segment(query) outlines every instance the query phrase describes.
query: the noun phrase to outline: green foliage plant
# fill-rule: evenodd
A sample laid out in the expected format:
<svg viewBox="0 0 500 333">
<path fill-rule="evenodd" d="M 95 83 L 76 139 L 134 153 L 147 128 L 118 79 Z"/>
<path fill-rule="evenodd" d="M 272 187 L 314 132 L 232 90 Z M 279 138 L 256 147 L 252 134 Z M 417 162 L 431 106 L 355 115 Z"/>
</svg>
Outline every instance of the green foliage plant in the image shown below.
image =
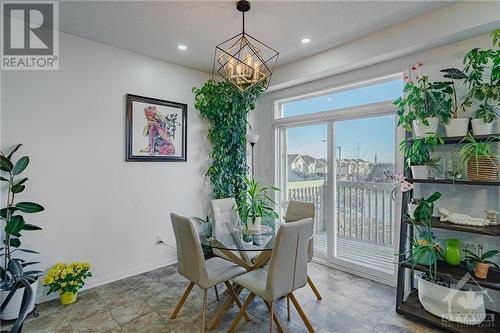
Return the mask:
<svg viewBox="0 0 500 333">
<path fill-rule="evenodd" d="M 241 195 L 241 197 L 245 197 L 245 200 L 240 202 L 238 206 L 239 213 L 243 223 L 248 227 L 247 222 L 250 217 L 254 224 L 257 217 L 266 218 L 264 217 L 278 218 L 278 215 L 273 208 L 277 205 L 268 194 L 269 191 L 279 191 L 279 189 L 275 187 L 263 187 L 253 178 L 245 177 L 244 180 L 246 187 L 244 191 Z"/>
<path fill-rule="evenodd" d="M 433 167 L 440 160 L 437 158 L 433 158 L 431 155 L 437 145 L 444 143 L 443 139 L 437 136 L 430 136 L 427 137 L 404 140 L 400 143 L 400 150 L 406 157 L 405 166 L 409 168 L 410 166 L 414 165 L 425 165 Z"/>
<path fill-rule="evenodd" d="M 262 85 L 257 85 L 241 93 L 226 81 L 217 82 L 213 80 L 209 80 L 200 88 L 193 87 L 193 92 L 195 96 L 195 107 L 210 124 L 208 138 L 212 145 L 212 150 L 210 154 L 211 164 L 206 173 L 212 185 L 214 199 L 235 197 L 237 204 L 245 200 L 244 193 L 245 186 L 244 177 L 247 173 L 246 149 L 247 119 L 248 113 L 255 108 L 256 101 L 265 89 Z"/>
<path fill-rule="evenodd" d="M 436 242 L 432 230 L 432 215 L 434 208 L 434 202 L 438 200 L 441 196 L 441 192 L 436 192 L 427 198 L 423 198 L 415 210 L 413 218 L 406 216 L 405 221 L 411 224 L 415 227 L 418 236 L 414 236 L 410 240 L 411 248 L 402 254 L 406 258 L 404 262 L 408 262 L 412 264 L 412 270 L 416 266 L 421 258 L 425 257 L 429 257 L 428 272 L 431 282 L 435 282 L 437 275 L 437 261 L 444 259 L 440 242 Z"/>
<path fill-rule="evenodd" d="M 474 100 L 480 103 L 474 115 L 476 118 L 481 119 L 486 123 L 490 123 L 498 118 L 498 109 L 500 106 L 500 50 L 499 39 L 500 34 L 499 30 L 495 30 L 491 35 L 493 40 L 493 44 L 495 48 L 487 49 L 474 48 L 465 55 L 463 62 L 465 66 L 463 72 L 467 75 L 465 81 L 469 89 L 468 94 L 462 105 L 464 107 L 471 107 Z"/>
<path fill-rule="evenodd" d="M 19 149 L 23 145 L 19 144 L 8 155 L 0 151 L 0 169 L 1 173 L 0 180 L 2 184 L 6 185 L 6 202 L 0 210 L 0 219 L 4 228 L 5 237 L 4 235 L 3 245 L 0 249 L 3 262 L 0 268 L 0 281 L 8 286 L 14 284 L 19 278 L 26 278 L 30 283 L 37 279 L 41 272 L 33 270 L 24 272 L 24 268 L 31 265 L 38 264 L 38 262 L 28 262 L 23 259 L 14 257 L 15 253 L 19 252 L 32 253 L 37 254 L 38 252 L 21 247 L 21 238 L 24 231 L 31 231 L 42 230 L 39 226 L 32 224 L 26 222 L 23 214 L 29 214 L 41 212 L 45 209 L 39 204 L 32 202 L 16 202 L 16 196 L 25 190 L 28 178 L 22 176 L 29 163 L 29 156 L 23 156 L 14 163 L 13 156 Z"/>
<path fill-rule="evenodd" d="M 497 155 L 494 148 L 493 149 L 492 144 L 495 140 L 495 138 L 493 135 L 484 141 L 477 141 L 470 133 L 460 142 L 465 143 L 458 152 L 458 161 L 459 167 L 465 167 L 469 162 L 472 158 L 475 163 L 476 172 L 479 173 L 479 162 L 480 158 L 484 157 L 491 161 L 492 165 L 497 165 Z"/>
<path fill-rule="evenodd" d="M 466 253 L 465 260 L 466 262 L 471 263 L 473 268 L 477 263 L 482 263 L 489 264 L 495 267 L 495 268 L 499 269 L 499 266 L 495 263 L 489 260 L 500 253 L 500 251 L 496 250 L 491 250 L 486 252 L 480 256 L 477 255 L 467 249 L 462 250 Z"/>
<path fill-rule="evenodd" d="M 452 102 L 451 115 L 453 119 L 458 119 L 458 102 L 456 86 L 456 81 L 460 81 L 468 77 L 462 72 L 462 71 L 456 68 L 447 68 L 440 71 L 444 73 L 443 77 L 452 81 L 445 82 L 451 86 L 451 92 L 448 88 L 444 93 L 451 94 L 452 98 Z"/>
</svg>

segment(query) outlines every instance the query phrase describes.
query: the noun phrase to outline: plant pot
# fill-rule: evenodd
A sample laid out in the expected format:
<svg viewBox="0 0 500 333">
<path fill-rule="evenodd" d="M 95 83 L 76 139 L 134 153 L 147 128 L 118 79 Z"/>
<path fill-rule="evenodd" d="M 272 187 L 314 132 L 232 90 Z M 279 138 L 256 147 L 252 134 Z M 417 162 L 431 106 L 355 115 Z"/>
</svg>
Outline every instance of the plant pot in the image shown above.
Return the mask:
<svg viewBox="0 0 500 333">
<path fill-rule="evenodd" d="M 481 119 L 473 119 L 471 120 L 472 126 L 472 130 L 474 135 L 488 135 L 493 133 L 493 129 L 494 121 L 490 122 L 491 123 L 486 123 Z"/>
<path fill-rule="evenodd" d="M 481 156 L 477 158 L 473 156 L 468 160 L 467 175 L 470 180 L 479 181 L 493 181 L 497 180 L 498 174 L 498 161 L 496 158 L 492 158 L 484 156 Z"/>
<path fill-rule="evenodd" d="M 474 268 L 474 272 L 475 276 L 482 279 L 486 279 L 489 270 L 490 264 L 486 263 L 477 263 Z"/>
<path fill-rule="evenodd" d="M 449 239 L 447 242 L 447 246 L 446 250 L 444 254 L 445 260 L 448 264 L 453 265 L 459 265 L 461 262 L 461 255 L 459 245 L 460 247 L 460 241 L 457 239 Z"/>
<path fill-rule="evenodd" d="M 414 218 L 414 213 L 416 209 L 418 206 L 417 204 L 409 203 L 408 206 L 408 213 L 410 217 L 410 218 Z"/>
<path fill-rule="evenodd" d="M 16 292 L 4 311 L 0 313 L 0 318 L 3 320 L 13 320 L 18 318 L 21 306 L 23 294 L 24 292 L 24 288 L 19 288 Z M 2 304 L 7 296 L 11 290 L 0 291 L 0 299 Z M 38 279 L 31 284 L 32 289 L 35 296 L 37 295 Z M 35 304 L 35 297 L 31 302 L 29 309 L 29 312 L 33 311 Z"/>
<path fill-rule="evenodd" d="M 418 298 L 425 310 L 437 316 L 445 319 L 451 321 L 469 325 L 479 325 L 485 318 L 485 306 L 484 302 L 483 291 L 464 291 L 448 288 L 425 280 L 417 275 L 418 285 Z"/>
<path fill-rule="evenodd" d="M 249 230 L 254 230 L 252 231 L 260 230 L 261 222 L 261 217 L 256 217 L 254 222 L 254 220 L 253 217 L 249 217 L 247 221 L 247 226 Z"/>
<path fill-rule="evenodd" d="M 468 130 L 469 118 L 458 118 L 456 119 L 450 119 L 448 124 L 445 125 L 445 130 L 447 138 L 448 137 L 461 137 L 466 135 Z"/>
<path fill-rule="evenodd" d="M 77 293 L 68 292 L 64 292 L 64 293 L 59 292 L 61 304 L 66 305 L 67 305 L 71 304 L 75 302 L 77 298 Z"/>
<path fill-rule="evenodd" d="M 429 126 L 427 126 L 421 121 L 423 120 L 413 120 L 412 124 L 414 131 L 415 136 L 420 138 L 423 137 L 428 137 L 436 134 L 438 129 L 439 119 L 436 117 L 430 117 L 432 118 L 427 118 L 425 119 L 429 122 Z"/>
<path fill-rule="evenodd" d="M 411 169 L 413 178 L 418 179 L 428 179 L 429 175 L 429 166 L 423 165 L 414 165 L 416 166 L 411 166 Z"/>
</svg>

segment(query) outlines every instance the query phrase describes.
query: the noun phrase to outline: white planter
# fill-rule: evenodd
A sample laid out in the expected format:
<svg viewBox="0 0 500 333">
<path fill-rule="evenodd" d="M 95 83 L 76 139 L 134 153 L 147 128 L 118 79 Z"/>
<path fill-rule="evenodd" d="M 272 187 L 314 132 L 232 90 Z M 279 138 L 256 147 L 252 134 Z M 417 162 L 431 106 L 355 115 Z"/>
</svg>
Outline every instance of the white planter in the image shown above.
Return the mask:
<svg viewBox="0 0 500 333">
<path fill-rule="evenodd" d="M 493 126 L 495 122 L 496 121 L 494 121 L 490 123 L 486 123 L 481 119 L 473 119 L 471 120 L 472 126 L 472 130 L 474 135 L 486 135 L 493 134 Z"/>
<path fill-rule="evenodd" d="M 247 225 L 249 230 L 260 230 L 261 222 L 261 217 L 256 217 L 255 219 L 255 223 L 253 223 L 253 218 L 251 217 L 249 217 L 247 221 Z"/>
<path fill-rule="evenodd" d="M 418 206 L 417 204 L 409 203 L 408 206 L 408 213 L 410 217 L 410 218 L 414 218 L 414 213 L 416 209 Z"/>
<path fill-rule="evenodd" d="M 418 284 L 418 298 L 425 310 L 437 316 L 450 321 L 471 325 L 479 325 L 485 318 L 484 291 L 461 291 L 441 286 L 425 280 L 417 276 Z"/>
<path fill-rule="evenodd" d="M 22 288 L 17 290 L 13 297 L 5 309 L 0 315 L 0 319 L 5 320 L 9 320 L 18 319 L 19 313 L 21 307 L 22 299 L 24 291 L 24 288 Z M 38 279 L 31 284 L 32 289 L 35 296 L 37 295 Z M 1 291 L 0 294 L 1 304 L 4 300 L 6 298 L 10 291 Z M 33 311 L 35 305 L 35 301 L 36 297 L 34 297 L 31 303 L 29 308 L 29 312 Z"/>
<path fill-rule="evenodd" d="M 415 166 L 411 166 L 411 169 L 413 178 L 418 179 L 428 179 L 429 175 L 429 166 L 423 165 L 417 165 Z"/>
<path fill-rule="evenodd" d="M 432 118 L 425 118 L 429 121 L 429 126 L 424 125 L 422 121 L 420 120 L 414 120 L 412 123 L 416 138 L 417 137 L 428 137 L 436 134 L 438 129 L 439 120 L 435 117 L 430 117 Z"/>
<path fill-rule="evenodd" d="M 448 124 L 445 125 L 445 130 L 447 138 L 448 137 L 461 137 L 466 135 L 467 133 L 468 128 L 469 120 L 468 118 L 458 118 L 456 119 L 450 119 Z"/>
</svg>

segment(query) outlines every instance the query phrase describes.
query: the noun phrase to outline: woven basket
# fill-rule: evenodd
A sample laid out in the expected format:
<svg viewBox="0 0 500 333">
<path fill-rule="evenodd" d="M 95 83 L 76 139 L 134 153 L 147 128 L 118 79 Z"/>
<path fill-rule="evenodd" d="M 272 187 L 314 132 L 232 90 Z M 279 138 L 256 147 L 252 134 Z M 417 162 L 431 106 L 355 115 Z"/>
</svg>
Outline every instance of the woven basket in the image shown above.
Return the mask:
<svg viewBox="0 0 500 333">
<path fill-rule="evenodd" d="M 496 181 L 498 176 L 498 160 L 495 158 L 486 157 L 482 156 L 477 159 L 475 157 L 471 157 L 468 161 L 468 166 L 467 170 L 468 178 L 474 181 Z"/>
</svg>

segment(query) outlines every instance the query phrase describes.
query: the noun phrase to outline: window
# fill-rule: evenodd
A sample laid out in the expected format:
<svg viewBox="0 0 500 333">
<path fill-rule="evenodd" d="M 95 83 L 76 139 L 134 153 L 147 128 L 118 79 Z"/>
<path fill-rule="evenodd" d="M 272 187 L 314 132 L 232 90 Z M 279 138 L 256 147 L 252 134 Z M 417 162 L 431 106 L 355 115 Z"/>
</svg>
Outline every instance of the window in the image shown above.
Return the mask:
<svg viewBox="0 0 500 333">
<path fill-rule="evenodd" d="M 284 118 L 344 108 L 352 107 L 393 100 L 400 96 L 403 88 L 403 79 L 397 79 L 395 80 L 387 81 L 366 86 L 345 90 L 335 92 L 320 96 L 282 103 L 281 118 Z"/>
</svg>

